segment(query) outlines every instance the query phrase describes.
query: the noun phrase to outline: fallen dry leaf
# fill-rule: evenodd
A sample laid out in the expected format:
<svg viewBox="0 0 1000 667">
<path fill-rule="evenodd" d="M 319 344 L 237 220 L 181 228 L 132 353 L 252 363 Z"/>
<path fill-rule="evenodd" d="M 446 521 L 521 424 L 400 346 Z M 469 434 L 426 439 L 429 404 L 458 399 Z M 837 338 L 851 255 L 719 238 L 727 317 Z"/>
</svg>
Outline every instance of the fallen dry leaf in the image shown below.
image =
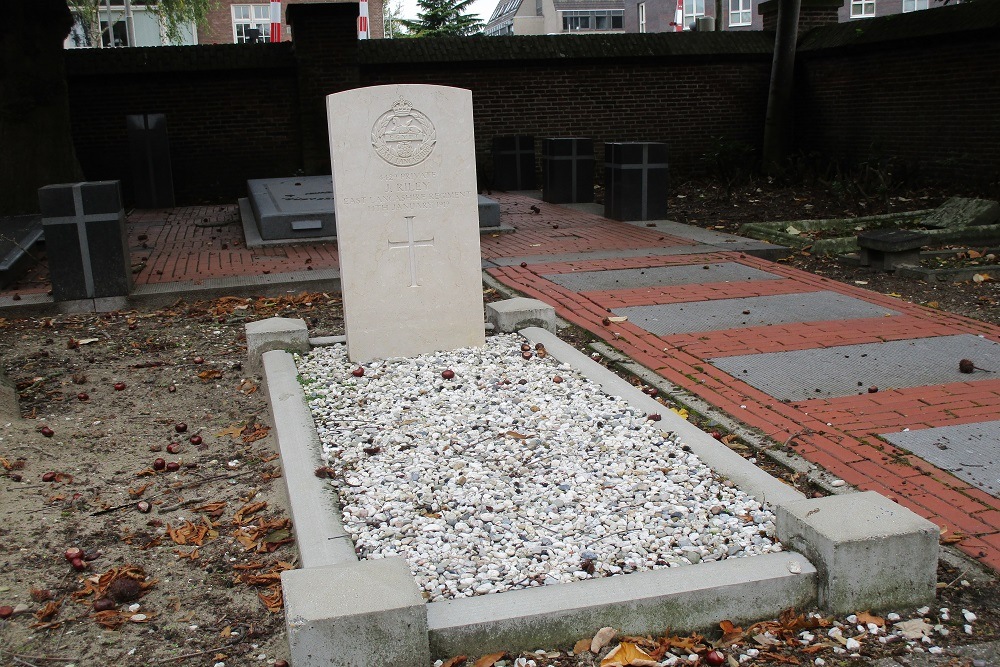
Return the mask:
<svg viewBox="0 0 1000 667">
<path fill-rule="evenodd" d="M 608 653 L 600 663 L 600 667 L 626 667 L 630 665 L 637 667 L 653 667 L 659 664 L 650 655 L 634 644 L 629 642 L 622 642 Z"/>
<path fill-rule="evenodd" d="M 248 515 L 253 514 L 266 508 L 268 503 L 261 501 L 262 502 L 252 503 L 245 505 L 235 512 L 233 519 L 233 525 L 242 525 Z"/>
<path fill-rule="evenodd" d="M 497 652 L 499 653 L 494 653 L 483 656 L 474 662 L 474 667 L 491 667 L 506 655 L 506 652 Z"/>
<path fill-rule="evenodd" d="M 574 646 L 573 651 L 574 655 L 579 655 L 590 650 L 591 643 L 592 639 L 582 639 L 578 640 Z"/>
<path fill-rule="evenodd" d="M 236 438 L 240 437 L 244 427 L 238 424 L 234 424 L 224 429 L 219 432 L 215 433 L 215 437 L 230 436 Z"/>
<path fill-rule="evenodd" d="M 872 623 L 880 627 L 884 627 L 885 623 L 885 619 L 882 617 L 874 615 L 867 611 L 856 614 L 858 623 L 868 625 L 866 624 Z"/>
<path fill-rule="evenodd" d="M 62 601 L 50 601 L 42 608 L 35 612 L 34 617 L 40 621 L 46 622 L 52 619 L 59 611 L 61 607 Z"/>
<path fill-rule="evenodd" d="M 454 656 L 445 661 L 440 667 L 454 667 L 462 663 L 467 659 L 467 655 L 457 655 L 459 656 Z"/>
<path fill-rule="evenodd" d="M 614 639 L 618 632 L 613 627 L 602 627 L 595 635 L 591 641 L 589 649 L 592 653 L 597 654 Z"/>
<path fill-rule="evenodd" d="M 213 380 L 218 379 L 222 377 L 222 371 L 215 369 L 209 369 L 211 370 L 206 370 L 199 373 L 196 375 L 204 382 L 209 382 Z"/>
</svg>

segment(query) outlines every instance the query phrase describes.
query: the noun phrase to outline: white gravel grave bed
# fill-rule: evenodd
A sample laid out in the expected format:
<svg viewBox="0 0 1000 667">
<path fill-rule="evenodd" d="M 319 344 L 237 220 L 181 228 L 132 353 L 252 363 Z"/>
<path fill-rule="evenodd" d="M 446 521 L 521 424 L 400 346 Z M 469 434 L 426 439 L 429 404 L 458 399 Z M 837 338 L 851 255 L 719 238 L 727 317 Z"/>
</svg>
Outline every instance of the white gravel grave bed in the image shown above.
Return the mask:
<svg viewBox="0 0 1000 667">
<path fill-rule="evenodd" d="M 718 477 L 678 440 L 621 399 L 607 396 L 596 384 L 543 352 L 524 359 L 521 337 L 514 335 L 489 336 L 486 346 L 364 364 L 364 376 L 355 376 L 344 345 L 317 348 L 296 362 L 340 500 L 344 523 L 362 559 L 404 556 L 427 599 L 434 601 L 777 551 L 774 512 L 724 479 Z"/>
</svg>

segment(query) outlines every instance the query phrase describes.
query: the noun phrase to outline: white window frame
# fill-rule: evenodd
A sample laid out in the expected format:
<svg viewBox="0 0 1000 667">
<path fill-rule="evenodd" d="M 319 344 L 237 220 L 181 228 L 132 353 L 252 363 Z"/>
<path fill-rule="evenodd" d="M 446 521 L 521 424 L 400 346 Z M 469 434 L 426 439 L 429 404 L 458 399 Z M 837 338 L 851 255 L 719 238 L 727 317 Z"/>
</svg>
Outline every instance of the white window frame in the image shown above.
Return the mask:
<svg viewBox="0 0 1000 667">
<path fill-rule="evenodd" d="M 646 3 L 641 1 L 638 5 L 638 33 L 646 33 Z"/>
<path fill-rule="evenodd" d="M 729 0 L 729 27 L 752 26 L 752 0 Z"/>
<path fill-rule="evenodd" d="M 705 0 L 683 0 L 683 30 L 689 30 L 691 25 L 696 22 L 697 18 L 705 16 Z M 700 12 L 698 6 L 700 3 Z"/>
<path fill-rule="evenodd" d="M 929 0 L 902 0 L 902 12 L 907 13 L 915 11 L 925 10 L 929 8 Z"/>
<path fill-rule="evenodd" d="M 876 14 L 876 0 L 851 0 L 850 13 L 851 18 L 863 18 L 874 17 Z"/>
<path fill-rule="evenodd" d="M 244 43 L 248 41 L 245 30 L 255 28 L 259 30 L 261 41 L 269 42 L 271 25 L 270 16 L 270 4 L 237 4 L 231 5 L 231 14 L 233 29 L 233 37 L 234 43 Z"/>
</svg>

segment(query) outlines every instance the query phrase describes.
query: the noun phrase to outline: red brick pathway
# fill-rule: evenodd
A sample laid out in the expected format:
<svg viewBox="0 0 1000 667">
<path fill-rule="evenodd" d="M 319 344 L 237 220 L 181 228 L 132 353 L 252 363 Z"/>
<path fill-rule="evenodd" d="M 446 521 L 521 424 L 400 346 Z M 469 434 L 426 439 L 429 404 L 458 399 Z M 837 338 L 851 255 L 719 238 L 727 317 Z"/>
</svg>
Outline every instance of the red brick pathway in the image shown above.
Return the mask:
<svg viewBox="0 0 1000 667">
<path fill-rule="evenodd" d="M 482 254 L 486 260 L 534 258 L 523 268 L 518 261 L 488 272 L 510 287 L 554 305 L 561 317 L 592 332 L 648 368 L 781 443 L 787 444 L 808 460 L 862 489 L 878 491 L 937 523 L 950 536 L 960 536 L 959 548 L 1000 571 L 1000 502 L 959 479 L 877 438 L 884 432 L 994 420 L 1000 413 L 1000 379 L 900 389 L 883 388 L 879 393 L 784 403 L 715 368 L 705 360 L 715 357 L 969 333 L 1000 342 L 1000 327 L 929 309 L 736 252 L 701 252 L 705 246 L 691 249 L 699 254 L 663 255 L 665 249 L 682 252 L 692 241 L 507 193 L 492 194 L 501 203 L 502 223 L 516 227 L 516 233 L 483 236 Z M 246 249 L 234 205 L 131 212 L 127 223 L 136 283 L 196 283 L 215 278 L 338 268 L 335 244 L 315 243 L 264 249 Z M 899 314 L 880 318 L 778 325 L 657 337 L 629 322 L 601 324 L 611 308 L 831 290 L 884 307 Z M 707 263 L 736 262 L 779 275 L 780 279 L 576 293 L 544 278 L 547 274 Z M 47 269 L 43 263 L 17 284 L 0 293 L 0 297 L 48 291 Z M 540 261 L 540 257 L 566 254 L 650 249 L 649 256 Z"/>
<path fill-rule="evenodd" d="M 736 252 L 563 261 L 537 261 L 539 255 L 581 251 L 580 244 L 568 245 L 561 233 L 584 228 L 591 250 L 659 248 L 693 243 L 638 227 L 540 204 L 540 213 L 524 215 L 529 202 L 513 195 L 499 195 L 503 208 L 518 212 L 516 219 L 504 219 L 518 228 L 517 241 L 497 236 L 484 251 L 484 257 L 535 256 L 534 262 L 491 269 L 489 273 L 512 288 L 555 305 L 559 316 L 592 332 L 639 363 L 781 443 L 786 443 L 802 456 L 858 488 L 877 491 L 937 523 L 948 537 L 962 537 L 957 546 L 986 564 L 1000 571 L 1000 501 L 954 476 L 877 438 L 878 433 L 995 420 L 1000 416 L 1000 379 L 881 391 L 855 396 L 784 403 L 712 366 L 706 359 L 723 356 L 804 349 L 968 333 L 1000 342 L 1000 327 L 926 308 Z M 664 304 L 818 291 L 833 291 L 887 308 L 886 317 L 843 321 L 809 322 L 685 334 L 656 336 L 629 322 L 602 324 L 609 310 L 626 306 Z M 722 261 L 735 262 L 779 275 L 781 279 L 598 291 L 578 293 L 548 280 L 543 276 L 571 272 L 704 264 Z"/>
</svg>

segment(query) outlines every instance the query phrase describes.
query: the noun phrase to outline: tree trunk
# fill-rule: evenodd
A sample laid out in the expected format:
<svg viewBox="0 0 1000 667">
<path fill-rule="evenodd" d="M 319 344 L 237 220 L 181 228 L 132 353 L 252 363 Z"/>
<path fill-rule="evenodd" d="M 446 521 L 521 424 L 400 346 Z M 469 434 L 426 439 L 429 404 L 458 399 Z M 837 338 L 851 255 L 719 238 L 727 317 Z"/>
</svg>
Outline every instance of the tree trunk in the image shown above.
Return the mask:
<svg viewBox="0 0 1000 667">
<path fill-rule="evenodd" d="M 794 120 L 792 112 L 794 69 L 800 7 L 802 0 L 778 0 L 778 15 L 763 142 L 763 164 L 767 173 L 774 173 L 780 170 L 788 156 L 792 145 L 794 128 Z"/>
<path fill-rule="evenodd" d="M 0 23 L 0 154 L 0 216 L 38 212 L 37 189 L 45 185 L 83 180 L 83 176 L 76 157 L 72 139 L 63 43 L 74 23 L 66 0 L 1 0 Z"/>
</svg>

